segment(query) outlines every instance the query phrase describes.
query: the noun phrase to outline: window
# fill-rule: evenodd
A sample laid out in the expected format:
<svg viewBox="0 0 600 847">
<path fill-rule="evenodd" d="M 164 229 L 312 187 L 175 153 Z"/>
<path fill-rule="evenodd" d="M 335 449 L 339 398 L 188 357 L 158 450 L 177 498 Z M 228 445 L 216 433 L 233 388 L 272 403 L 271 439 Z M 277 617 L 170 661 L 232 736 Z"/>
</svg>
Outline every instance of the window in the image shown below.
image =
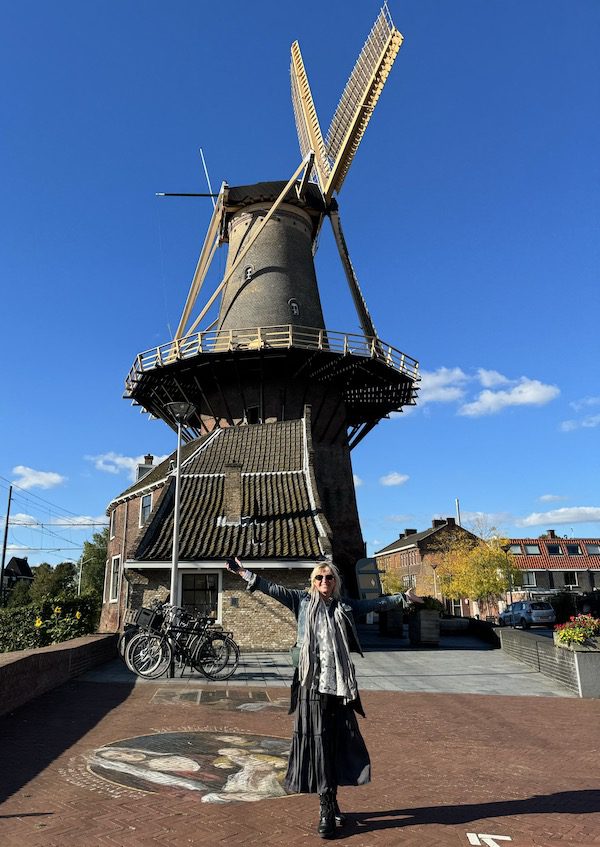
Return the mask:
<svg viewBox="0 0 600 847">
<path fill-rule="evenodd" d="M 523 586 L 536 586 L 536 577 L 535 572 L 531 572 L 525 571 L 522 575 L 522 582 Z"/>
<path fill-rule="evenodd" d="M 199 613 L 204 616 L 212 616 L 217 618 L 218 614 L 219 586 L 219 573 L 189 573 L 182 575 L 182 597 L 181 606 L 191 613 Z"/>
<path fill-rule="evenodd" d="M 522 553 L 521 545 L 519 544 L 511 544 L 509 547 L 509 552 L 514 555 L 521 555 Z"/>
<path fill-rule="evenodd" d="M 563 551 L 559 544 L 546 544 L 547 551 L 550 556 L 558 556 L 563 555 Z"/>
<path fill-rule="evenodd" d="M 571 544 L 567 543 L 566 546 L 567 555 L 571 556 L 578 555 L 582 555 L 582 551 L 579 544 Z"/>
<path fill-rule="evenodd" d="M 592 543 L 590 544 L 586 544 L 587 553 L 590 555 L 600 555 L 600 544 L 596 544 Z"/>
<path fill-rule="evenodd" d="M 119 588 L 120 558 L 120 556 L 116 556 L 112 558 L 111 566 L 110 581 L 109 598 L 110 602 L 115 602 L 118 600 Z"/>
<path fill-rule="evenodd" d="M 259 410 L 259 406 L 248 407 L 246 411 L 246 422 L 249 424 L 256 424 L 260 422 Z"/>
<path fill-rule="evenodd" d="M 110 512 L 109 535 L 110 539 L 113 539 L 115 536 L 116 512 L 116 508 Z"/>
<path fill-rule="evenodd" d="M 540 553 L 540 549 L 538 544 L 526 544 L 525 547 L 525 553 L 528 555 L 539 555 Z"/>
<path fill-rule="evenodd" d="M 251 281 L 253 277 L 254 271 L 254 267 L 250 265 L 245 267 L 244 272 L 244 281 L 247 282 Z"/>
<path fill-rule="evenodd" d="M 288 304 L 290 308 L 291 313 L 293 316 L 297 316 L 300 314 L 300 310 L 298 302 L 294 298 L 290 298 L 292 299 L 288 300 Z"/>
<path fill-rule="evenodd" d="M 151 512 L 152 504 L 152 497 L 151 493 L 146 495 L 142 496 L 140 503 L 140 514 L 139 523 L 140 527 L 144 526 L 147 522 Z"/>
<path fill-rule="evenodd" d="M 416 586 L 416 575 L 414 574 L 404 575 L 402 579 L 404 589 L 415 588 Z"/>
<path fill-rule="evenodd" d="M 564 572 L 564 586 L 578 586 L 577 572 Z"/>
</svg>

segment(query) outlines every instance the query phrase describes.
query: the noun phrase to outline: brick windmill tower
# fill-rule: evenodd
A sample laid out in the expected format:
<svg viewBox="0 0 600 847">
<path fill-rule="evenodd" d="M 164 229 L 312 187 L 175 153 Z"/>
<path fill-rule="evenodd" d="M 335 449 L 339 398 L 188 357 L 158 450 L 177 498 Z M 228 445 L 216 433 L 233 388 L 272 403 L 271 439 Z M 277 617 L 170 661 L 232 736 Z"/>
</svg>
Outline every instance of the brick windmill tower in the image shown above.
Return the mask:
<svg viewBox="0 0 600 847">
<path fill-rule="evenodd" d="M 291 47 L 291 88 L 302 161 L 288 180 L 237 186 L 222 184 L 174 340 L 138 355 L 127 378 L 125 397 L 177 430 L 176 403 L 190 404 L 183 429 L 180 547 L 178 564 L 183 580 L 178 599 L 198 607 L 186 592 L 192 576 L 215 570 L 218 613 L 231 625 L 230 608 L 238 608 L 222 569 L 223 557 L 237 552 L 253 568 L 283 569 L 290 582 L 306 584 L 306 569 L 331 558 L 342 568 L 348 591 L 356 591 L 355 563 L 366 554 L 356 506 L 350 452 L 382 418 L 415 402 L 418 363 L 378 337 L 358 283 L 341 227 L 337 197 L 403 40 L 384 5 L 377 18 L 346 85 L 325 138 L 322 134 L 297 41 Z M 173 471 L 165 462 L 110 503 L 109 514 L 136 499 L 155 493 L 140 531 L 116 533 L 123 543 L 119 555 L 131 588 L 137 584 L 135 574 L 154 574 L 145 585 L 160 586 L 159 565 L 169 559 L 173 524 Z M 318 233 L 328 217 L 363 333 L 346 333 L 325 326 L 314 262 Z M 216 250 L 227 244 L 226 272 L 209 298 L 201 298 L 202 285 Z M 203 328 L 208 312 L 218 300 L 218 318 Z M 114 568 L 111 584 L 119 578 Z"/>
</svg>

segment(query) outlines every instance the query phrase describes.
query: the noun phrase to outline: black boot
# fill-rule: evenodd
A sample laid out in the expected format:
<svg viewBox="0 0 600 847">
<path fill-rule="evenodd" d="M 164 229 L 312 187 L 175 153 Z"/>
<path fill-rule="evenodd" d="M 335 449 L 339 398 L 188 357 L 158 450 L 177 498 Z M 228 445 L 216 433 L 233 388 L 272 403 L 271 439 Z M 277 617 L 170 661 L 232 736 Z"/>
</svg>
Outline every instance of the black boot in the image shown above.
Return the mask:
<svg viewBox="0 0 600 847">
<path fill-rule="evenodd" d="M 341 812 L 338 803 L 337 798 L 337 794 L 335 791 L 333 795 L 334 814 L 336 825 L 340 827 L 344 825 L 346 821 L 346 817 Z"/>
<path fill-rule="evenodd" d="M 335 837 L 336 825 L 334 803 L 334 794 L 329 790 L 319 795 L 320 799 L 320 815 L 318 829 L 318 833 L 321 838 L 329 839 Z"/>
</svg>

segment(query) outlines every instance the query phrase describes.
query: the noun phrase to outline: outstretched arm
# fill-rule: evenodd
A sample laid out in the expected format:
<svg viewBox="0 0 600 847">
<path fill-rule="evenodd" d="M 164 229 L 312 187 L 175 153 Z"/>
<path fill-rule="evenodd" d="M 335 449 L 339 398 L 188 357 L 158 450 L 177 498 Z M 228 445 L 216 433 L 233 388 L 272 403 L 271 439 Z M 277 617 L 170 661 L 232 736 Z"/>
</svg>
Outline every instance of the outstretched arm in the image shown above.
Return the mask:
<svg viewBox="0 0 600 847">
<path fill-rule="evenodd" d="M 352 599 L 348 601 L 357 614 L 365 614 L 372 611 L 383 611 L 396 606 L 407 608 L 412 604 L 421 604 L 424 602 L 423 598 L 415 593 L 411 587 L 409 590 L 403 593 L 388 596 L 384 596 L 374 599 L 356 600 Z"/>
<path fill-rule="evenodd" d="M 297 615 L 301 597 L 306 593 L 296 589 L 290 589 L 266 579 L 245 568 L 242 564 L 239 558 L 227 559 L 227 567 L 229 571 L 239 576 L 247 582 L 247 589 L 251 592 L 258 590 L 270 596 L 291 610 Z"/>
</svg>

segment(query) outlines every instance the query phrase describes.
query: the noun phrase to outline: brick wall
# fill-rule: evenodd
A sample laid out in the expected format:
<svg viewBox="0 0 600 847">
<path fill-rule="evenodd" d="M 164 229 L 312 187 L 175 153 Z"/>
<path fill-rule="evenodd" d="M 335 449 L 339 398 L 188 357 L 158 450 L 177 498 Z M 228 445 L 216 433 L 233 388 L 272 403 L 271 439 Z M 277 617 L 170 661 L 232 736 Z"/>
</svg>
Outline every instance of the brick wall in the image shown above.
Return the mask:
<svg viewBox="0 0 600 847">
<path fill-rule="evenodd" d="M 117 656 L 117 639 L 115 635 L 90 635 L 43 648 L 0 654 L 0 715 L 5 714 L 91 668 Z"/>
</svg>

